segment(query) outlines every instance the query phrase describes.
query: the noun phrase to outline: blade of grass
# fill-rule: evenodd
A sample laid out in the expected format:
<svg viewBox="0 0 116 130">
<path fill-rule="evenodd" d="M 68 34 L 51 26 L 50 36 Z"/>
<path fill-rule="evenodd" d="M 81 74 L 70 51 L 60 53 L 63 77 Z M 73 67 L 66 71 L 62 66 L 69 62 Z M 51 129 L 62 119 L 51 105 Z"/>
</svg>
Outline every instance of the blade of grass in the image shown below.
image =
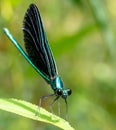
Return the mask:
<svg viewBox="0 0 116 130">
<path fill-rule="evenodd" d="M 40 110 L 38 114 L 37 115 L 38 110 L 38 106 L 35 105 L 25 101 L 21 100 L 19 100 L 11 98 L 0 98 L 0 109 L 3 110 L 20 115 L 24 117 L 32 119 L 37 121 L 41 121 L 47 123 L 49 123 L 62 129 L 67 130 L 74 130 L 74 128 L 72 128 L 68 122 L 55 115 L 54 115 L 42 108 L 40 108 Z"/>
<path fill-rule="evenodd" d="M 108 23 L 108 20 L 107 11 L 104 5 L 103 1 L 99 0 L 89 0 L 89 4 L 92 10 L 93 15 L 95 18 L 95 19 L 99 26 L 102 32 L 106 45 L 107 48 L 111 57 L 115 62 L 116 60 L 116 56 L 115 47 L 116 49 L 115 43 L 114 34 L 112 30 L 111 31 L 110 27 Z"/>
</svg>

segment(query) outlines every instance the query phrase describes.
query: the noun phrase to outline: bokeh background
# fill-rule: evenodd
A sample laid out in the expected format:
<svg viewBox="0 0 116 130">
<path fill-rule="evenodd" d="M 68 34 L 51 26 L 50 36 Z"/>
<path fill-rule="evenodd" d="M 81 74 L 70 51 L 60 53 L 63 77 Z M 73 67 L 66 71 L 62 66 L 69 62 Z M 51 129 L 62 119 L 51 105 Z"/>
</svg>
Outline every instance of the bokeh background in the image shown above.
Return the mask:
<svg viewBox="0 0 116 130">
<path fill-rule="evenodd" d="M 28 101 L 33 103 L 38 104 L 39 100 L 42 95 L 47 95 L 53 92 L 51 89 L 41 77 L 27 62 L 8 39 L 3 32 L 3 27 L 8 27 L 22 47 L 24 47 L 22 28 L 22 22 L 26 11 L 30 3 L 35 3 L 38 7 L 41 13 L 48 39 L 54 55 L 58 68 L 60 74 L 64 82 L 65 86 L 72 89 L 72 95 L 68 98 L 69 114 L 68 112 L 69 121 L 73 127 L 77 130 L 116 130 L 116 47 L 115 43 L 116 39 L 116 1 L 112 0 L 85 0 L 87 1 L 81 0 L 0 0 L 0 97 L 15 98 Z M 59 130 L 56 127 L 49 124 L 38 122 L 10 113 L 4 111 L 0 111 L 0 130 L 47 130 Z M 64 101 L 60 98 L 61 108 L 61 117 L 65 118 L 65 105 Z M 49 104 L 53 99 L 51 98 L 43 102 L 42 106 L 49 111 Z M 53 108 L 55 113 L 57 114 L 58 108 L 56 103 Z"/>
</svg>

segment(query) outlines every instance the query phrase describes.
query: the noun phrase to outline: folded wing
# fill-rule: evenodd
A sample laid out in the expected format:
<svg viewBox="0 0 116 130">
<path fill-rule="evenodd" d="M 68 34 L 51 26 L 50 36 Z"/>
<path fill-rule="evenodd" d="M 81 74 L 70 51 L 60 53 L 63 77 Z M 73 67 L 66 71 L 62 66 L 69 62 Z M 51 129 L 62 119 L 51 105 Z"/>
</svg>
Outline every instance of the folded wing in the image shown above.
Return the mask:
<svg viewBox="0 0 116 130">
<path fill-rule="evenodd" d="M 31 4 L 26 13 L 24 18 L 23 25 L 24 38 L 25 46 L 27 53 L 30 59 L 33 63 L 47 78 L 52 79 L 56 77 L 57 75 L 57 70 L 54 59 L 52 53 L 52 52 L 48 43 L 47 39 L 42 22 L 40 14 L 38 9 L 35 4 Z"/>
</svg>

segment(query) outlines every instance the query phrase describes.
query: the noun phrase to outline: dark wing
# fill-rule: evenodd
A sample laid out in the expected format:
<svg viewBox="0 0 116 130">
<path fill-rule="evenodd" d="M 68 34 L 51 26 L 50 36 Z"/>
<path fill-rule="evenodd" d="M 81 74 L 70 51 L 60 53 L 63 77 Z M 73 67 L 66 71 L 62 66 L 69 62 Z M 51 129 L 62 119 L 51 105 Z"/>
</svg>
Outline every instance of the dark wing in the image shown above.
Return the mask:
<svg viewBox="0 0 116 130">
<path fill-rule="evenodd" d="M 52 53 L 52 52 L 48 43 L 47 39 L 42 22 L 40 14 L 38 9 L 35 4 L 31 4 L 28 9 L 25 15 L 23 23 L 23 27 L 24 37 L 25 47 L 27 52 L 30 59 L 37 68 L 42 72 L 44 76 L 48 77 L 50 79 L 55 78 L 57 74 L 57 70 L 54 59 Z"/>
</svg>

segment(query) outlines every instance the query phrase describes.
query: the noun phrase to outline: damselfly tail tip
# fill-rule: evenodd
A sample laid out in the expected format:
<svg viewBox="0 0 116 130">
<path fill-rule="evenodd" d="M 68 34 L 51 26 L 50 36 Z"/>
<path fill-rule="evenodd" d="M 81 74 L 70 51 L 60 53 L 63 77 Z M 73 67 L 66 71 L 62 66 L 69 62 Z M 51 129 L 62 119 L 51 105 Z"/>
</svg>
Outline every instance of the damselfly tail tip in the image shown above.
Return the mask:
<svg viewBox="0 0 116 130">
<path fill-rule="evenodd" d="M 10 31 L 5 27 L 4 26 L 3 30 L 6 34 Z"/>
</svg>

